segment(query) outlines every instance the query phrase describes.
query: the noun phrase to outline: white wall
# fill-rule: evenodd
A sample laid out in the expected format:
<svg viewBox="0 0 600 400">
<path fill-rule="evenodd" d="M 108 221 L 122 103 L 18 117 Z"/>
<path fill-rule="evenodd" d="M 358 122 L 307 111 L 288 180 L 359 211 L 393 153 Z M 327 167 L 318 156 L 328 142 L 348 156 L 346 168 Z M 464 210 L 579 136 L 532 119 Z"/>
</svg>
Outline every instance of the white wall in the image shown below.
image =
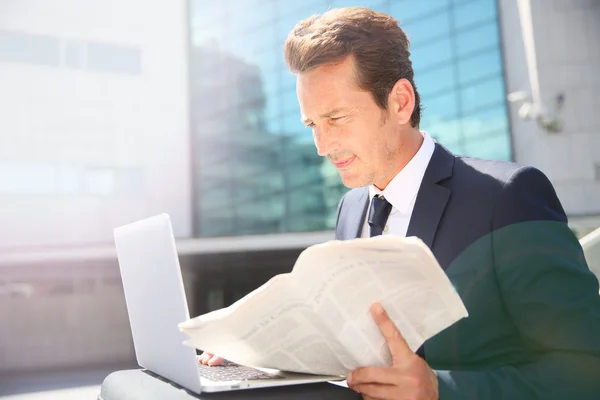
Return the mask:
<svg viewBox="0 0 600 400">
<path fill-rule="evenodd" d="M 570 219 L 578 224 L 598 224 L 600 213 L 600 47 L 600 0 L 530 0 L 542 103 L 550 109 L 558 92 L 565 95 L 564 107 L 558 114 L 564 125 L 564 132 L 553 134 L 542 131 L 534 122 L 521 120 L 518 116 L 519 105 L 511 104 L 510 113 L 516 162 L 537 166 L 547 174 L 553 183 Z M 516 0 L 499 0 L 508 92 L 530 90 L 528 75 Z"/>
<path fill-rule="evenodd" d="M 188 40 L 187 1 L 97 0 L 0 0 L 0 249 L 112 242 L 112 229 L 117 225 L 160 212 L 168 212 L 172 218 L 176 236 L 185 237 L 191 234 L 188 68 Z"/>
</svg>

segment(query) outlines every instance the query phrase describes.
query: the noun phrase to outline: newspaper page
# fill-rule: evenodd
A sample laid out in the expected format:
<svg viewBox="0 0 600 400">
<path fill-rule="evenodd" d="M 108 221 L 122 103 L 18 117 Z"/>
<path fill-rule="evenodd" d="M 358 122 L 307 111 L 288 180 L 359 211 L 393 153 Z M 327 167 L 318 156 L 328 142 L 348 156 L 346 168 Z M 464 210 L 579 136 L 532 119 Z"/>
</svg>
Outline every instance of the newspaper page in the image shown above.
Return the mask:
<svg viewBox="0 0 600 400">
<path fill-rule="evenodd" d="M 377 301 L 382 304 L 413 350 L 419 349 L 423 342 L 468 314 L 461 300 L 427 246 L 418 238 L 403 238 L 391 235 L 345 241 L 333 241 L 309 247 L 299 257 L 291 273 L 279 275 L 229 307 L 194 318 L 179 325 L 180 329 L 190 336 L 185 344 L 217 354 L 240 364 L 298 372 L 331 375 L 342 375 L 361 366 L 391 366 L 391 357 L 384 339 L 369 312 L 371 305 Z"/>
<path fill-rule="evenodd" d="M 282 274 L 273 278 L 259 288 L 230 306 L 189 320 L 179 325 L 179 329 L 190 336 L 184 343 L 193 347 L 216 354 L 236 363 L 249 366 L 278 369 L 285 371 L 330 375 L 343 375 L 346 371 L 337 353 L 342 351 L 335 338 L 325 332 L 323 324 L 318 320 L 306 300 L 301 298 L 295 290 L 296 284 L 290 282 L 292 274 Z"/>
<path fill-rule="evenodd" d="M 351 365 L 345 365 L 348 371 L 363 366 L 382 366 L 391 365 L 391 356 L 384 339 L 370 313 L 371 306 L 376 302 L 381 303 L 404 337 L 411 349 L 415 351 L 428 339 L 462 318 L 467 317 L 468 313 L 451 283 L 427 246 L 418 238 L 403 238 L 389 235 L 372 238 L 330 243 L 314 246 L 303 253 L 296 264 L 293 273 L 298 281 L 303 282 L 318 275 L 302 296 L 328 328 L 328 332 L 338 338 L 343 348 L 352 354 Z"/>
</svg>

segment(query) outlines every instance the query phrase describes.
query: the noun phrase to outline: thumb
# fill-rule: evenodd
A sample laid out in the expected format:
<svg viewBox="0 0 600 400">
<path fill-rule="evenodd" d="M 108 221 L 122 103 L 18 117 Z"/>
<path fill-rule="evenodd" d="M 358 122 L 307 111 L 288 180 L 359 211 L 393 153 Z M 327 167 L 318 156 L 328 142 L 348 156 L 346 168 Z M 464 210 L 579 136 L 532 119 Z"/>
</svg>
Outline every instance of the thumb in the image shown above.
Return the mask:
<svg viewBox="0 0 600 400">
<path fill-rule="evenodd" d="M 389 317 L 387 313 L 381 304 L 375 303 L 371 308 L 371 312 L 372 316 L 379 328 L 386 341 L 388 347 L 390 351 L 394 366 L 404 362 L 412 356 L 414 356 L 414 352 L 410 348 L 400 331 Z"/>
</svg>

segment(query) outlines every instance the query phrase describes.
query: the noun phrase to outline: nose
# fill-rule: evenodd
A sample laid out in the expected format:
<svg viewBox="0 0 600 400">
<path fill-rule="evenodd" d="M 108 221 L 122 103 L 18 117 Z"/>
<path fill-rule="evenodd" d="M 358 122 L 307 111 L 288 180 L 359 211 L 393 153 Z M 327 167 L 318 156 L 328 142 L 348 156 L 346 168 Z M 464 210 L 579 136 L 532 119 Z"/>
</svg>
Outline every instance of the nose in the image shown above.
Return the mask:
<svg viewBox="0 0 600 400">
<path fill-rule="evenodd" d="M 328 129 L 324 127 L 314 127 L 313 130 L 313 136 L 318 155 L 324 157 L 330 154 L 337 152 L 341 147 L 339 140 L 333 129 Z"/>
</svg>

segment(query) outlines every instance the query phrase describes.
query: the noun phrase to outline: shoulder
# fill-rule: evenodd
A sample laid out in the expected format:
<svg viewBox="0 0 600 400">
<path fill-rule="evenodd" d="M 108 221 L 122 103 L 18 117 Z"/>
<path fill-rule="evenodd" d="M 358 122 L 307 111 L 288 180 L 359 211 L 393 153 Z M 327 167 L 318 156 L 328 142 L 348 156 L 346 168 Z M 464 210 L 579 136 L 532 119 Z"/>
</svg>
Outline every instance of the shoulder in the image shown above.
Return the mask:
<svg viewBox="0 0 600 400">
<path fill-rule="evenodd" d="M 456 156 L 456 160 L 454 166 L 453 177 L 459 179 L 463 178 L 482 183 L 487 182 L 497 184 L 503 187 L 515 176 L 527 170 L 536 168 L 526 166 L 511 162 L 503 161 L 490 160 L 468 157 Z"/>
<path fill-rule="evenodd" d="M 470 158 L 459 158 L 457 174 L 469 176 L 474 180 L 484 182 L 483 187 L 490 190 L 496 201 L 494 216 L 497 227 L 505 225 L 528 221 L 553 221 L 568 222 L 565 213 L 552 184 L 546 175 L 535 167 L 500 161 L 489 161 Z"/>
<path fill-rule="evenodd" d="M 460 181 L 465 181 L 467 184 L 480 186 L 487 189 L 491 189 L 497 195 L 506 192 L 514 191 L 518 188 L 521 193 L 551 192 L 554 193 L 554 188 L 547 176 L 540 170 L 532 166 L 523 165 L 511 162 L 489 160 L 467 157 L 463 157 L 457 156 L 453 173 L 453 179 Z"/>
<path fill-rule="evenodd" d="M 511 177 L 524 171 L 532 168 L 517 163 L 499 160 L 491 160 L 457 155 L 453 153 L 441 144 L 436 142 L 436 148 L 429 165 L 425 176 L 433 177 L 436 182 L 439 181 L 438 177 L 444 180 L 451 178 L 451 185 L 454 187 L 467 187 L 471 189 L 483 189 L 487 191 L 500 191 L 510 181 Z M 447 172 L 433 171 L 439 169 Z"/>
</svg>

